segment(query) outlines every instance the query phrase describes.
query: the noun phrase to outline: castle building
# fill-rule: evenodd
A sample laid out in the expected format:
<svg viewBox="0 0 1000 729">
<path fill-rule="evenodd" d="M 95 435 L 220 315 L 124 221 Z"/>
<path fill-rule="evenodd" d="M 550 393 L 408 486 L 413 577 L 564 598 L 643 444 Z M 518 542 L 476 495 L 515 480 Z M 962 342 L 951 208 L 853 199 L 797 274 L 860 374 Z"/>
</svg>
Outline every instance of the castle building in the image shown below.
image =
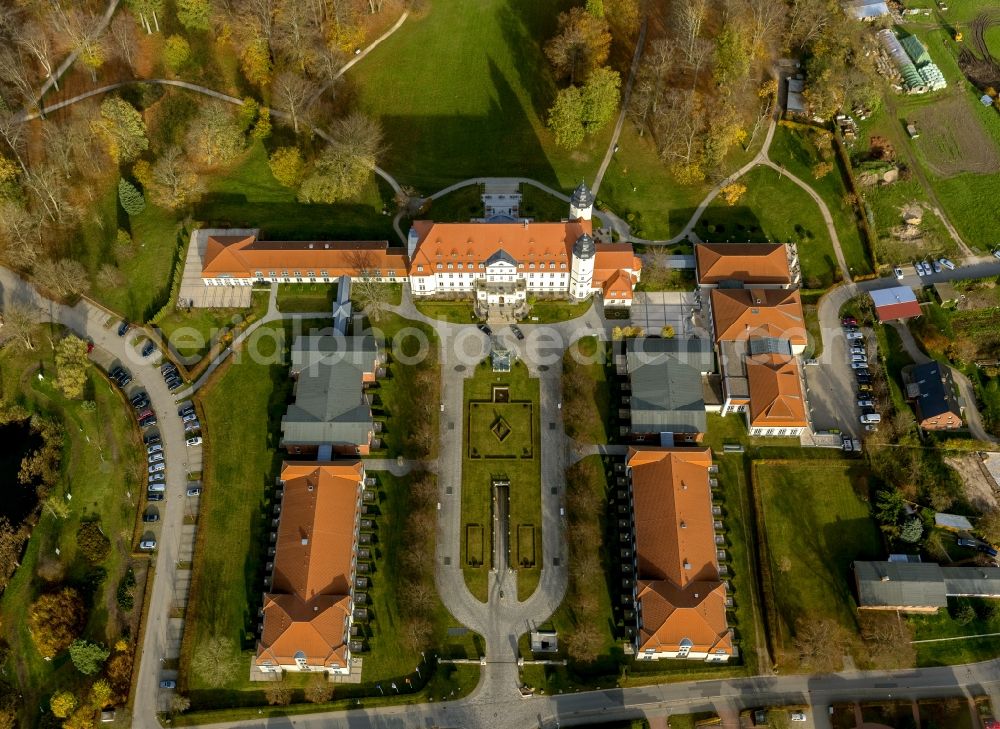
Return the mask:
<svg viewBox="0 0 1000 729">
<path fill-rule="evenodd" d="M 593 194 L 582 181 L 571 197 L 569 219 L 557 222 L 543 222 L 500 216 L 467 223 L 440 223 L 424 220 L 414 221 L 407 237 L 406 249 L 390 248 L 387 242 L 263 242 L 255 235 L 209 236 L 202 261 L 202 279 L 205 285 L 251 285 L 257 283 L 331 283 L 339 276 L 366 276 L 389 282 L 409 281 L 414 297 L 449 295 L 474 298 L 481 305 L 518 306 L 530 295 L 562 295 L 581 301 L 597 294 L 606 306 L 630 306 L 641 272 L 641 263 L 629 243 L 597 243 L 592 236 Z"/>
</svg>

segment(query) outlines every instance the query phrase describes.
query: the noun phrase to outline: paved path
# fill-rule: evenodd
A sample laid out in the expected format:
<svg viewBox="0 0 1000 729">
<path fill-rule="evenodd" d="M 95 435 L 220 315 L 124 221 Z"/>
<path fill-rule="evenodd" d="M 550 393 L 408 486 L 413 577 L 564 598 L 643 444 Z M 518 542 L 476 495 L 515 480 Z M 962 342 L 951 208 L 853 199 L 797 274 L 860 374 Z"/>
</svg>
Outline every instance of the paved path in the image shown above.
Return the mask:
<svg viewBox="0 0 1000 729">
<path fill-rule="evenodd" d="M 815 676 L 767 676 L 728 680 L 695 681 L 521 699 L 515 691 L 508 691 L 502 696 L 478 694 L 460 701 L 362 709 L 256 721 L 250 720 L 205 725 L 207 729 L 287 729 L 323 729 L 338 725 L 351 729 L 405 729 L 409 727 L 460 727 L 464 729 L 527 729 L 533 727 L 548 729 L 578 724 L 603 723 L 646 716 L 658 720 L 666 716 L 705 710 L 726 714 L 764 705 L 809 705 L 812 727 L 830 729 L 827 707 L 835 703 L 939 697 L 989 695 L 995 703 L 1000 697 L 1000 659 L 962 666 L 871 672 L 848 672 Z"/>
<path fill-rule="evenodd" d="M 641 24 L 627 82 L 622 96 L 621 107 L 612 138 L 609 143 L 606 153 L 598 170 L 593 183 L 592 190 L 595 200 L 608 167 L 617 148 L 618 141 L 624 124 L 632 90 L 642 55 L 648 24 L 648 19 L 644 17 Z"/>
<path fill-rule="evenodd" d="M 73 49 L 50 77 L 46 79 L 35 96 L 33 102 L 37 106 L 44 108 L 43 103 L 44 96 L 54 85 L 57 89 L 58 81 L 75 61 L 78 56 L 78 49 Z M 119 4 L 119 0 L 110 0 L 108 6 L 95 27 L 91 30 L 89 37 L 93 38 L 98 37 L 102 34 L 111 20 Z M 37 117 L 38 113 L 29 115 L 27 107 L 18 112 L 18 120 L 22 122 Z"/>
<path fill-rule="evenodd" d="M 186 601 L 186 580 L 178 579 L 177 562 L 190 560 L 195 528 L 183 526 L 185 511 L 191 507 L 185 493 L 188 454 L 182 425 L 176 411 L 175 396 L 169 392 L 158 370 L 148 358 L 142 358 L 132 343 L 137 339 L 135 330 L 126 337 L 117 337 L 117 324 L 120 319 L 84 299 L 71 308 L 48 300 L 11 270 L 0 267 L 0 300 L 5 308 L 12 302 L 24 303 L 36 309 L 40 319 L 56 322 L 93 341 L 96 349 L 107 353 L 106 359 L 120 361 L 133 375 L 136 385 L 147 392 L 158 418 L 158 427 L 166 455 L 167 469 L 165 500 L 158 505 L 161 520 L 158 526 L 157 551 L 151 560 L 155 565 L 155 576 L 146 619 L 144 623 L 142 662 L 138 668 L 133 725 L 139 727 L 158 727 L 154 713 L 167 707 L 168 693 L 157 689 L 161 677 L 173 678 L 176 674 L 161 671 L 161 660 L 179 656 L 179 620 L 171 617 L 172 608 Z"/>
</svg>

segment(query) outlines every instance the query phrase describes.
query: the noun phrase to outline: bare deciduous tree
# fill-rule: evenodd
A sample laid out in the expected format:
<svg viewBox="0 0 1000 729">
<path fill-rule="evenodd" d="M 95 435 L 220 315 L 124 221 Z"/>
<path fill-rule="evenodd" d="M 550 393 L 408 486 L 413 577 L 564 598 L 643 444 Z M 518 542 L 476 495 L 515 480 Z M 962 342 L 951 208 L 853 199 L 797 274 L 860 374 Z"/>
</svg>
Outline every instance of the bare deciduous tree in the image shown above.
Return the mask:
<svg viewBox="0 0 1000 729">
<path fill-rule="evenodd" d="M 36 323 L 34 313 L 30 307 L 20 302 L 13 302 L 3 310 L 4 334 L 11 336 L 15 343 L 27 350 L 34 350 L 33 334 Z"/>
<path fill-rule="evenodd" d="M 272 86 L 272 92 L 277 103 L 283 105 L 280 107 L 289 114 L 294 132 L 298 134 L 300 123 L 308 124 L 311 120 L 311 114 L 315 106 L 318 96 L 319 88 L 316 84 L 299 74 L 290 71 L 286 71 L 279 74 L 274 80 Z"/>
<path fill-rule="evenodd" d="M 674 6 L 674 21 L 682 57 L 689 66 L 693 66 L 696 59 L 698 45 L 708 6 L 707 0 L 680 0 Z"/>
<path fill-rule="evenodd" d="M 138 32 L 134 16 L 127 12 L 117 12 L 108 29 L 114 54 L 134 72 L 134 68 L 138 43 Z"/>
<path fill-rule="evenodd" d="M 58 80 L 53 75 L 57 64 L 56 57 L 56 51 L 50 33 L 51 29 L 33 19 L 21 27 L 17 40 L 18 44 L 28 52 L 36 61 L 41 68 L 45 78 L 51 78 L 54 86 L 58 91 Z"/>
<path fill-rule="evenodd" d="M 330 684 L 325 674 L 314 676 L 305 689 L 305 698 L 312 703 L 324 703 L 330 701 L 334 692 L 333 685 Z"/>
<path fill-rule="evenodd" d="M 377 322 L 385 309 L 389 296 L 389 286 L 378 279 L 386 273 L 379 271 L 373 254 L 369 251 L 363 250 L 352 251 L 349 257 L 352 270 L 352 294 L 358 301 L 371 321 Z"/>
</svg>

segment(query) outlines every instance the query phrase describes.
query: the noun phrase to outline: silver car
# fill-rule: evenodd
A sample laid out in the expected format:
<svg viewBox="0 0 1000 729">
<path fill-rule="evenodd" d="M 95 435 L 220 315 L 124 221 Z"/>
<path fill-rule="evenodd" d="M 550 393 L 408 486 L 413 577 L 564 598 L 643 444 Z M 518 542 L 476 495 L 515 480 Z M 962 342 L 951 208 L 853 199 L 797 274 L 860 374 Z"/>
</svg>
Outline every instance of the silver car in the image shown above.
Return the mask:
<svg viewBox="0 0 1000 729">
<path fill-rule="evenodd" d="M 149 466 L 148 471 L 150 474 L 166 470 L 165 469 L 165 463 L 159 462 Z"/>
<path fill-rule="evenodd" d="M 154 453 L 148 457 L 148 463 L 151 464 L 160 462 L 164 461 L 164 453 Z"/>
</svg>

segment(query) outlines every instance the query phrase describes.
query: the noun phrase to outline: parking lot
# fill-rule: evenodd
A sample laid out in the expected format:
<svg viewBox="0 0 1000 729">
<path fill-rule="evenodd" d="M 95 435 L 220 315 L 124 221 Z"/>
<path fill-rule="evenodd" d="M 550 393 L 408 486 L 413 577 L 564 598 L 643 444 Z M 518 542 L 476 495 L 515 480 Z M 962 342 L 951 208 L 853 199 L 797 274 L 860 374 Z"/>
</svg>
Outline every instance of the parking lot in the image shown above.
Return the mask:
<svg viewBox="0 0 1000 729">
<path fill-rule="evenodd" d="M 708 327 L 707 298 L 699 291 L 686 291 L 682 292 L 636 292 L 631 309 L 631 320 L 633 325 L 642 327 L 649 336 L 658 336 L 665 325 L 672 326 L 676 337 L 710 337 L 710 331 Z"/>
<path fill-rule="evenodd" d="M 814 432 L 838 430 L 855 438 L 861 437 L 866 429 L 859 419 L 863 410 L 858 406 L 859 395 L 866 394 L 859 389 L 858 373 L 868 371 L 854 369 L 851 363 L 852 351 L 865 350 L 863 355 L 870 363 L 877 355 L 874 335 L 870 329 L 858 328 L 861 338 L 849 341 L 844 327 L 840 327 L 824 336 L 824 351 L 816 364 L 808 364 L 803 367 L 806 383 L 811 424 Z"/>
</svg>

